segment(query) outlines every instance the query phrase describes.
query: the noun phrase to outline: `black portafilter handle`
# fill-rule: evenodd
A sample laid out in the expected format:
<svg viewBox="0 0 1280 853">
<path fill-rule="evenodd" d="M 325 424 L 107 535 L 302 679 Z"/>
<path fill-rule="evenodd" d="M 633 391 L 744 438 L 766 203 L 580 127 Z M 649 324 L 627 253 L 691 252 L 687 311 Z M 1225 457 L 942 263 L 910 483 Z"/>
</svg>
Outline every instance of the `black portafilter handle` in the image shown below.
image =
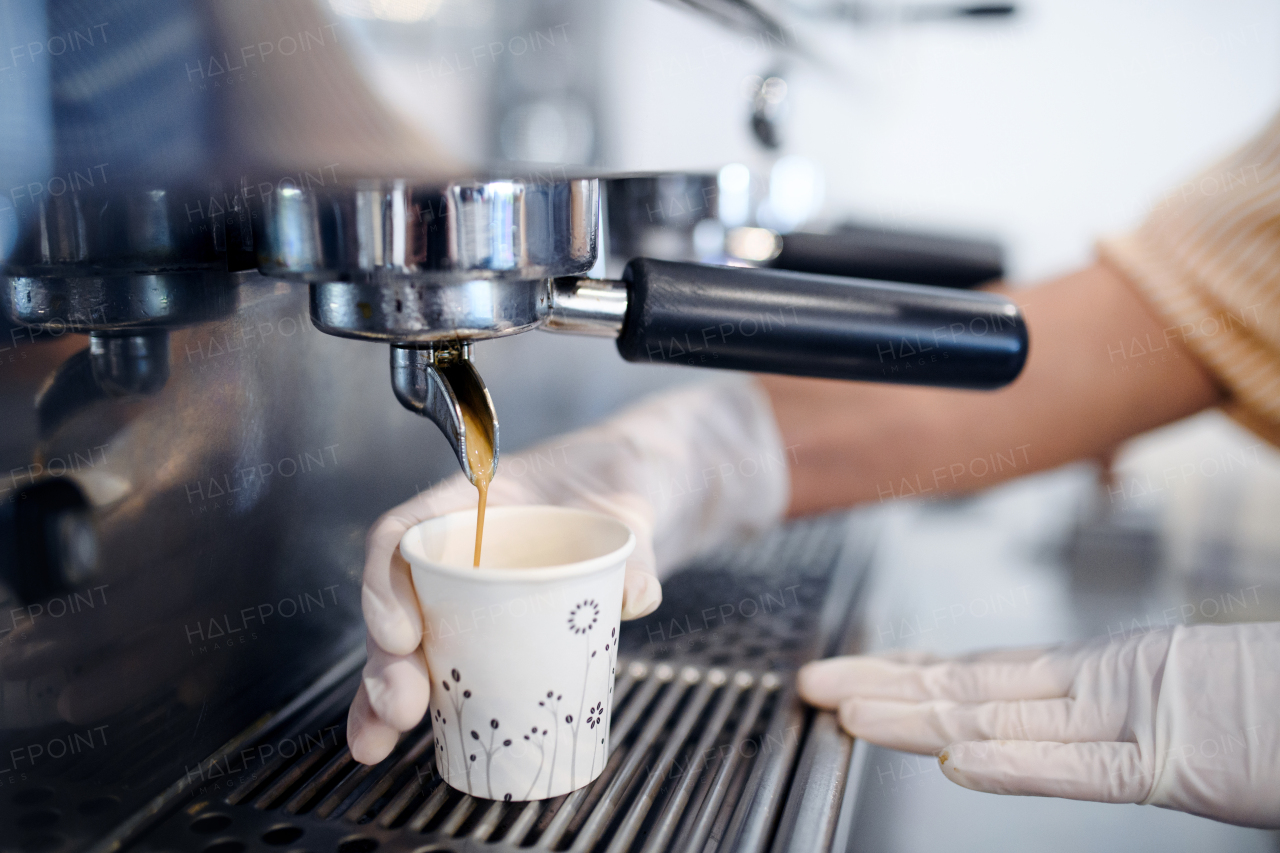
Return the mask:
<svg viewBox="0 0 1280 853">
<path fill-rule="evenodd" d="M 992 390 L 1017 378 L 1028 356 L 1028 333 L 1018 306 L 1001 296 L 988 293 L 773 270 L 718 266 L 635 258 L 622 274 L 629 294 L 624 322 L 617 344 L 622 357 L 628 361 L 677 364 L 811 377 Z"/>
</svg>

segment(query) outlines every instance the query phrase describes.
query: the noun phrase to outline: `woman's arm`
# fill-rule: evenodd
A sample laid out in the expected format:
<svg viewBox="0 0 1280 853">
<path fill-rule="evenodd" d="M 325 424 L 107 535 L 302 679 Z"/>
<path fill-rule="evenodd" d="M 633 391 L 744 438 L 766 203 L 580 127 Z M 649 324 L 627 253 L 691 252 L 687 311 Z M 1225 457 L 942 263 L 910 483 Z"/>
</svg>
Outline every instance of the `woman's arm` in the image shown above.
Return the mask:
<svg viewBox="0 0 1280 853">
<path fill-rule="evenodd" d="M 1220 403 L 1223 394 L 1183 344 L 1177 326 L 1168 327 L 1157 318 L 1117 271 L 1100 262 L 1084 270 L 1024 291 L 999 289 L 1022 306 L 1030 333 L 1030 353 L 1022 375 L 1012 385 L 995 392 L 958 391 L 770 376 L 760 377 L 770 397 L 791 464 L 790 516 L 802 516 L 867 501 L 973 491 L 1010 478 L 1078 459 L 1100 457 L 1129 437 Z"/>
</svg>

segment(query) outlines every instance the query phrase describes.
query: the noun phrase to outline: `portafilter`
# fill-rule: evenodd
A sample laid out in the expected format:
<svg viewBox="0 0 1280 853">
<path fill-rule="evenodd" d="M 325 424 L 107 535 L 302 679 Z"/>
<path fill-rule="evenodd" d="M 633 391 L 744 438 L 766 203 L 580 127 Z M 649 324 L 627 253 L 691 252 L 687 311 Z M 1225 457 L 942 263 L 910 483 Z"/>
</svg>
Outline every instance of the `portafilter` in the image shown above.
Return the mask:
<svg viewBox="0 0 1280 853">
<path fill-rule="evenodd" d="M 266 275 L 311 283 L 310 315 L 318 329 L 338 336 L 390 343 L 392 387 L 402 405 L 435 421 L 450 442 L 466 475 L 475 481 L 467 458 L 462 406 L 480 411 L 498 455 L 498 424 L 487 388 L 469 360 L 473 342 L 537 329 L 613 337 L 625 360 L 840 379 L 993 390 L 1014 380 L 1025 363 L 1029 343 L 1023 318 L 1014 303 L 994 294 L 765 269 L 630 258 L 618 281 L 587 277 L 598 259 L 600 242 L 600 183 L 596 178 L 536 177 L 457 181 L 440 187 L 403 180 L 367 180 L 325 185 L 278 185 L 264 198 L 258 269 Z"/>
</svg>

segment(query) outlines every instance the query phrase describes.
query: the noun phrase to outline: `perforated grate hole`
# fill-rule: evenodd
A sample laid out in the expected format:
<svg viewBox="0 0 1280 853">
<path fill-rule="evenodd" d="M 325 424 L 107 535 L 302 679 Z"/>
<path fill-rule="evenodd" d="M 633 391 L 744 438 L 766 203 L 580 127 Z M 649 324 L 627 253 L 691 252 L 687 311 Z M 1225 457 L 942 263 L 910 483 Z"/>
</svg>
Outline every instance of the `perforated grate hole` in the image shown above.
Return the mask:
<svg viewBox="0 0 1280 853">
<path fill-rule="evenodd" d="M 282 846 L 290 844 L 302 837 L 306 833 L 302 828 L 290 825 L 274 827 L 261 835 L 263 842 L 273 846 Z"/>
<path fill-rule="evenodd" d="M 231 825 L 232 819 L 226 814 L 205 814 L 191 822 L 189 829 L 193 832 L 203 835 L 211 835 L 222 831 Z"/>
<path fill-rule="evenodd" d="M 208 845 L 203 849 L 203 853 L 243 853 L 247 848 L 247 844 L 239 839 L 223 839 L 214 842 Z"/>
</svg>

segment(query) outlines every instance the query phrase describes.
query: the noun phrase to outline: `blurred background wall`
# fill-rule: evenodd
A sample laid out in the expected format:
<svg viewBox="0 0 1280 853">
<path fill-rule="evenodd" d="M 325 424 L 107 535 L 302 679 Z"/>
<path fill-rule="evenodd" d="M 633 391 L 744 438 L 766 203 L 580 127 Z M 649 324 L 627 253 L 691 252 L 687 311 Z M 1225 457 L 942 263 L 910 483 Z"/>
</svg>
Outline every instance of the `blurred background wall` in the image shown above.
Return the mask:
<svg viewBox="0 0 1280 853">
<path fill-rule="evenodd" d="M 544 142 L 527 159 L 590 163 L 621 170 L 713 170 L 733 161 L 749 164 L 760 179 L 779 156 L 798 155 L 817 164 L 825 178 L 825 199 L 815 218 L 832 221 L 848 217 L 993 235 L 1006 242 L 1014 277 L 1039 278 L 1087 261 L 1096 235 L 1135 224 L 1159 197 L 1257 128 L 1280 104 L 1280 6 L 1261 0 L 1125 0 L 1025 0 L 1011 19 L 895 21 L 900 4 L 877 4 L 866 25 L 785 15 L 787 39 L 809 46 L 827 67 L 784 56 L 775 40 L 726 29 L 684 8 L 652 0 L 523 4 L 423 0 L 421 23 L 405 25 L 371 18 L 342 17 L 343 24 L 379 43 L 363 53 L 369 73 L 400 107 L 435 131 L 462 156 L 520 157 L 509 115 L 469 114 L 467 95 L 507 72 L 530 91 L 573 92 L 567 99 L 546 98 L 539 115 Z M 788 83 L 781 149 L 769 154 L 755 141 L 748 127 L 748 80 L 782 66 Z M 518 35 L 543 34 L 518 57 Z M 503 41 L 503 53 L 491 57 L 492 41 Z M 583 141 L 583 113 L 591 124 Z"/>
</svg>

